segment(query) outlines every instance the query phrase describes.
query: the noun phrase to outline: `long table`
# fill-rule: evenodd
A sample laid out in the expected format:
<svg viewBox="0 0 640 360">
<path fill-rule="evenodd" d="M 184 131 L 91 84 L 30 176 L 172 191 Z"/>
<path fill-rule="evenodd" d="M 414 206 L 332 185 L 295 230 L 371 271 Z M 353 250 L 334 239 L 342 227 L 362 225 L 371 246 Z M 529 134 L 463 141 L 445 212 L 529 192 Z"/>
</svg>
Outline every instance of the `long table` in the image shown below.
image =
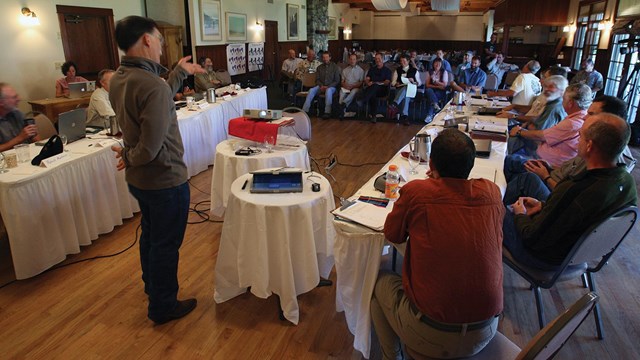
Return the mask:
<svg viewBox="0 0 640 360">
<path fill-rule="evenodd" d="M 98 140 L 84 139 L 68 145 L 70 161 L 50 169 L 33 166 L 29 163 L 24 163 L 4 174 L 0 174 L 0 211 L 7 230 L 16 277 L 22 279 L 32 277 L 64 260 L 68 254 L 78 253 L 81 246 L 88 245 L 100 235 L 110 232 L 117 225 L 121 225 L 123 219 L 132 217 L 139 209 L 137 202 L 129 193 L 123 171 L 117 171 L 114 153 L 107 147 L 97 147 Z M 214 162 L 216 145 L 226 139 L 229 119 L 241 116 L 244 108 L 267 108 L 266 88 L 251 90 L 242 90 L 228 100 L 221 100 L 198 111 L 178 110 L 178 122 L 185 150 L 184 157 L 190 177 L 207 169 Z M 42 149 L 31 144 L 31 158 Z"/>
<path fill-rule="evenodd" d="M 354 336 L 354 348 L 362 353 L 365 358 L 369 358 L 371 342 L 371 331 L 370 302 L 377 277 L 383 252 L 387 243 L 383 233 L 373 231 L 365 227 L 352 223 L 338 220 L 334 220 L 334 226 L 336 230 L 336 240 L 334 248 L 335 264 L 337 277 L 336 288 L 336 308 L 338 312 L 344 312 L 349 330 Z M 469 178 L 476 178 L 483 177 L 495 182 L 500 189 L 503 195 L 506 189 L 506 180 L 502 171 L 504 159 L 506 152 L 506 143 L 493 141 L 491 153 L 488 159 L 477 158 Z M 409 151 L 406 145 L 375 175 L 350 198 L 355 199 L 361 196 L 372 196 L 379 197 L 384 196 L 373 187 L 376 177 L 387 171 L 389 164 L 398 165 L 402 173 L 409 174 L 409 165 L 407 160 L 401 156 L 401 151 Z M 437 115 L 432 124 L 423 128 L 419 132 L 427 132 L 435 135 L 443 123 L 445 110 Z M 491 117 L 476 116 L 467 113 L 471 118 L 470 127 L 476 118 L 493 121 L 506 129 L 508 120 Z M 419 178 L 425 179 L 426 165 L 418 165 L 418 175 L 405 175 L 411 180 Z"/>
<path fill-rule="evenodd" d="M 217 144 L 227 139 L 229 120 L 242 116 L 244 109 L 267 109 L 267 102 L 266 87 L 257 89 L 239 90 L 237 95 L 226 101 L 219 97 L 215 104 L 209 104 L 206 108 L 194 111 L 183 108 L 178 111 L 178 123 L 182 138 L 185 151 L 183 157 L 188 169 L 188 176 L 190 177 L 207 170 L 208 166 L 214 164 Z"/>
<path fill-rule="evenodd" d="M 122 219 L 132 217 L 139 209 L 137 202 L 129 193 L 124 177 L 124 172 L 115 170 L 116 162 L 113 151 L 108 147 L 97 147 L 99 140 L 83 139 L 66 146 L 70 160 L 52 168 L 36 167 L 27 162 L 0 175 L 0 209 L 7 231 L 17 279 L 25 279 L 36 275 L 65 259 L 67 254 L 80 253 L 80 246 L 88 245 L 101 234 L 111 232 L 116 225 L 122 225 Z M 30 149 L 32 158 L 43 148 L 31 144 Z"/>
<path fill-rule="evenodd" d="M 29 101 L 33 111 L 37 111 L 44 114 L 55 124 L 58 120 L 58 114 L 75 109 L 78 107 L 87 107 L 90 102 L 90 96 L 83 96 L 85 97 L 73 98 L 68 98 L 64 97 L 56 98 L 51 98 Z"/>
</svg>

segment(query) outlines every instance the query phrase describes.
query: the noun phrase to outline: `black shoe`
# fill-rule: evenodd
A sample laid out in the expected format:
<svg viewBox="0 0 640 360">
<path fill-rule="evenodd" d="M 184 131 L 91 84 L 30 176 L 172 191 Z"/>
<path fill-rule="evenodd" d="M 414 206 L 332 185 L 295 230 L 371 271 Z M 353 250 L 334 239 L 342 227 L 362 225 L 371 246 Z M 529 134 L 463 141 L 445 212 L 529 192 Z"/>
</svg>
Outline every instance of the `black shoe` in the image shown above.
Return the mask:
<svg viewBox="0 0 640 360">
<path fill-rule="evenodd" d="M 157 318 L 150 318 L 154 323 L 158 325 L 166 323 L 183 317 L 190 313 L 195 308 L 197 304 L 197 299 L 193 298 L 182 300 L 183 301 L 178 301 L 174 309 L 170 312 L 164 315 Z"/>
<path fill-rule="evenodd" d="M 322 115 L 322 119 L 326 119 L 325 120 L 330 118 L 331 117 L 329 113 L 325 113 Z"/>
<path fill-rule="evenodd" d="M 400 117 L 400 121 L 403 125 L 408 126 L 410 125 L 410 122 L 408 116 L 404 115 L 403 115 L 401 116 Z"/>
</svg>

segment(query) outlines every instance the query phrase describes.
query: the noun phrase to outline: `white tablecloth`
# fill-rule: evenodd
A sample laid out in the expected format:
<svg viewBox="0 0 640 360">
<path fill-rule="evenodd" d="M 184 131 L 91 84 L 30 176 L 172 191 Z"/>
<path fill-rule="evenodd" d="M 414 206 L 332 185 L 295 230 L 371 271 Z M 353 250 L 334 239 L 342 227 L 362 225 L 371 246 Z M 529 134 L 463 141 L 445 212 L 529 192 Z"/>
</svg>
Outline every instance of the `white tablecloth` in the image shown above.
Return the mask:
<svg viewBox="0 0 640 360">
<path fill-rule="evenodd" d="M 7 230 L 17 279 L 25 279 L 36 275 L 65 259 L 66 255 L 80 252 L 80 246 L 88 245 L 100 235 L 113 230 L 114 226 L 122 224 L 122 219 L 132 217 L 139 209 L 137 202 L 129 193 L 123 171 L 117 171 L 115 155 L 109 147 L 96 147 L 97 140 L 82 139 L 66 146 L 71 159 L 51 169 L 33 166 L 29 163 L 24 163 L 4 174 L 0 174 L 0 210 Z M 31 144 L 31 158 L 35 157 L 42 148 Z"/>
<path fill-rule="evenodd" d="M 249 192 L 250 182 L 244 190 L 240 189 L 245 181 L 251 178 L 250 174 L 241 176 L 233 182 L 221 238 L 215 271 L 215 302 L 221 303 L 243 293 L 250 287 L 253 294 L 261 298 L 266 298 L 273 293 L 279 295 L 281 307 L 286 318 L 296 325 L 299 320 L 299 309 L 296 296 L 311 290 L 318 285 L 320 277 L 328 277 L 334 262 L 333 253 L 335 234 L 330 213 L 335 204 L 329 181 L 320 176 L 307 179 L 311 173 L 303 174 L 304 186 L 304 193 L 270 194 L 253 194 Z M 321 184 L 321 192 L 311 192 L 311 180 Z"/>
<path fill-rule="evenodd" d="M 226 101 L 218 96 L 216 104 L 210 104 L 204 109 L 193 111 L 183 108 L 177 111 L 178 123 L 182 138 L 185 152 L 183 158 L 188 170 L 188 176 L 191 177 L 205 170 L 214 163 L 216 145 L 227 138 L 228 132 L 228 124 L 231 119 L 242 116 L 244 109 L 267 109 L 267 102 L 266 87 L 258 89 L 240 90 L 237 95 Z"/>
<path fill-rule="evenodd" d="M 338 312 L 344 311 L 348 327 L 354 337 L 354 348 L 362 353 L 365 358 L 369 358 L 371 338 L 370 302 L 379 269 L 382 253 L 385 243 L 384 234 L 355 224 L 342 221 L 334 220 L 334 226 L 336 230 L 336 239 L 334 251 L 337 278 L 336 287 L 336 308 Z M 493 141 L 490 158 L 486 159 L 476 158 L 474 167 L 471 173 L 470 178 L 483 177 L 495 182 L 500 189 L 503 195 L 506 189 L 506 180 L 503 173 L 503 164 L 506 151 L 506 143 Z M 400 155 L 401 151 L 408 151 L 408 146 L 402 149 L 374 176 L 354 194 L 353 199 L 362 196 L 370 196 L 383 197 L 384 194 L 374 189 L 373 183 L 376 177 L 387 171 L 388 165 L 393 164 L 398 165 L 402 174 L 409 180 L 420 178 L 426 178 L 427 165 L 418 165 L 418 175 L 409 175 L 409 165 L 407 160 Z M 433 123 L 420 131 L 434 134 L 441 129 L 442 120 L 445 115 L 444 111 L 437 115 Z M 473 115 L 470 126 L 476 118 L 491 119 L 504 126 L 506 131 L 507 120 L 490 117 L 480 117 Z"/>
<path fill-rule="evenodd" d="M 268 168 L 291 167 L 309 170 L 310 166 L 306 145 L 296 137 L 285 136 L 279 135 L 278 140 L 278 145 L 274 148 L 272 153 L 267 153 L 265 148 L 261 148 L 262 153 L 250 156 L 241 156 L 235 155 L 235 149 L 240 147 L 253 146 L 255 142 L 234 138 L 223 141 L 216 146 L 215 165 L 213 172 L 211 184 L 211 213 L 216 216 L 223 217 L 226 209 L 232 182 L 240 176 L 256 170 Z"/>
</svg>

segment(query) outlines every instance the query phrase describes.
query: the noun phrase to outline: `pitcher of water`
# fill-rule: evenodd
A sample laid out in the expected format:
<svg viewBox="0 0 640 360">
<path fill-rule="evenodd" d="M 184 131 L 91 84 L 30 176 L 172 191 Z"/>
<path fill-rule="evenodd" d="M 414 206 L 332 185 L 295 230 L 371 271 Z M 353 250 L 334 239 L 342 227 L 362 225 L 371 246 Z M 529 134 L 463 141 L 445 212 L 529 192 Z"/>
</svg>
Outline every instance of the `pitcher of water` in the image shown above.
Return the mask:
<svg viewBox="0 0 640 360">
<path fill-rule="evenodd" d="M 420 156 L 421 161 L 428 161 L 430 156 L 431 148 L 431 138 L 429 134 L 425 133 L 417 133 L 412 142 L 410 142 L 410 148 L 411 152 L 417 152 Z"/>
</svg>

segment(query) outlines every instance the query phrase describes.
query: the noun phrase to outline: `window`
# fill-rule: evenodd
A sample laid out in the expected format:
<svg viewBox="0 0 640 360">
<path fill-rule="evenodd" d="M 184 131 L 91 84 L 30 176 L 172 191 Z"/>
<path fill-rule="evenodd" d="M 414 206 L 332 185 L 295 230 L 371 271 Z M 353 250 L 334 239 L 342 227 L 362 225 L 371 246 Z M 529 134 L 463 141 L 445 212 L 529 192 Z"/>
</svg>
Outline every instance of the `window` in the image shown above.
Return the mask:
<svg viewBox="0 0 640 360">
<path fill-rule="evenodd" d="M 574 55 L 572 65 L 573 69 L 580 69 L 580 65 L 582 61 L 588 58 L 595 62 L 597 53 L 598 44 L 600 40 L 601 31 L 598 29 L 598 25 L 604 18 L 606 1 L 601 1 L 580 6 L 576 23 L 577 28 L 574 37 Z"/>
<path fill-rule="evenodd" d="M 640 58 L 637 50 L 627 54 L 621 54 L 620 49 L 627 46 L 626 43 L 630 39 L 630 35 L 626 34 L 617 34 L 613 36 L 611 61 L 607 77 L 606 85 L 604 90 L 606 95 L 616 96 L 624 100 L 628 105 L 627 121 L 632 122 L 638 117 L 638 109 L 640 101 L 640 74 L 637 72 L 640 71 Z M 621 90 L 622 79 L 628 79 L 626 86 Z M 635 39 L 640 42 L 640 36 L 636 36 Z M 619 44 L 621 40 L 624 44 Z M 628 47 L 632 47 L 630 43 Z"/>
</svg>

